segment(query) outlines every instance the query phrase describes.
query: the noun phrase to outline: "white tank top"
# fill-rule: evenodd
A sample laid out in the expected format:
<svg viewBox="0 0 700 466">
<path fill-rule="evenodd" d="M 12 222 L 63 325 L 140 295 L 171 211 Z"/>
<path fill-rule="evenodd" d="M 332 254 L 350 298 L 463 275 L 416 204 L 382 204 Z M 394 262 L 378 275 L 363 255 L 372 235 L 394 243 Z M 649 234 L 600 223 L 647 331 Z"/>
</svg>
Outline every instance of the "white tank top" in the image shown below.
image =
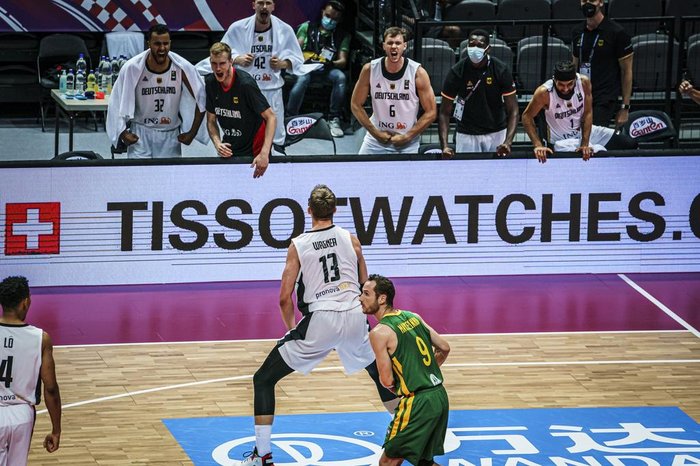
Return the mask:
<svg viewBox="0 0 700 466">
<path fill-rule="evenodd" d="M 171 59 L 171 65 L 169 69 L 161 74 L 153 73 L 145 66 L 139 78 L 136 89 L 136 102 L 134 121 L 139 124 L 158 130 L 171 130 L 180 126 L 179 110 L 183 84 L 182 79 L 182 71 Z"/>
<path fill-rule="evenodd" d="M 373 113 L 370 119 L 378 129 L 386 132 L 404 134 L 416 124 L 419 107 L 419 100 L 416 90 L 416 74 L 420 64 L 408 58 L 403 57 L 407 64 L 404 73 L 395 80 L 388 79 L 382 65 L 383 58 L 378 58 L 371 61 L 370 68 L 370 91 Z"/>
<path fill-rule="evenodd" d="M 545 116 L 550 135 L 550 142 L 554 143 L 563 139 L 580 138 L 581 134 L 581 120 L 583 115 L 585 96 L 579 73 L 577 75 L 573 96 L 568 100 L 562 99 L 556 92 L 553 79 L 548 80 L 544 84 L 549 93 L 549 106 L 545 110 Z"/>
<path fill-rule="evenodd" d="M 0 406 L 23 404 L 37 404 L 42 351 L 42 329 L 29 325 L 18 325 L 0 324 Z"/>
<path fill-rule="evenodd" d="M 292 240 L 295 246 L 301 263 L 300 272 L 297 278 L 297 300 L 300 311 L 304 314 L 318 310 L 346 311 L 359 306 L 360 287 L 358 271 L 358 258 L 352 244 L 350 232 L 334 225 L 325 229 L 310 231 L 302 234 Z"/>
<path fill-rule="evenodd" d="M 249 67 L 242 68 L 253 76 L 261 90 L 266 90 L 279 89 L 285 84 L 280 70 L 273 70 L 270 65 L 270 60 L 277 52 L 273 50 L 273 40 L 272 27 L 266 31 L 262 32 L 254 32 L 253 41 L 250 52 L 254 57 L 253 61 Z"/>
</svg>

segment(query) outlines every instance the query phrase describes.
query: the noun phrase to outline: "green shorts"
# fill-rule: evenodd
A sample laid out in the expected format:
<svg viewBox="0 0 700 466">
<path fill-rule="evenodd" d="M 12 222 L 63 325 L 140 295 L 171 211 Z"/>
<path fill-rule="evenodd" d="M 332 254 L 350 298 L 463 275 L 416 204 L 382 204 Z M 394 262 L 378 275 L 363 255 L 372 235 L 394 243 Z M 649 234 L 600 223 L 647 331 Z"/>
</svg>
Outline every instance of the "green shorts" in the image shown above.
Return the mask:
<svg viewBox="0 0 700 466">
<path fill-rule="evenodd" d="M 436 456 L 444 454 L 443 446 L 448 422 L 449 408 L 447 393 L 443 386 L 438 386 L 418 392 L 412 396 L 401 398 L 393 419 L 389 425 L 383 447 L 387 456 L 391 458 L 403 458 L 416 466 L 420 460 L 431 460 Z"/>
</svg>

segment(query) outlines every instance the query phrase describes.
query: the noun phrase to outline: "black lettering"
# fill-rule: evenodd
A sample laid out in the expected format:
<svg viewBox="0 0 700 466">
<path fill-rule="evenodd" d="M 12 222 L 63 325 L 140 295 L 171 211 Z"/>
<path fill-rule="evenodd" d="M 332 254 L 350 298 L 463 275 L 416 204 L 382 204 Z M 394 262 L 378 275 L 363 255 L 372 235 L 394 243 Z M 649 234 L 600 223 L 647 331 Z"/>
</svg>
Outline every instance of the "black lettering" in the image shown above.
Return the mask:
<svg viewBox="0 0 700 466">
<path fill-rule="evenodd" d="M 446 244 L 456 244 L 456 240 L 442 196 L 430 196 L 427 202 L 417 228 L 416 233 L 411 244 L 422 244 L 425 235 L 430 234 L 439 234 L 443 236 Z M 438 215 L 439 225 L 431 226 L 429 224 L 433 216 L 433 212 L 437 212 Z"/>
<path fill-rule="evenodd" d="M 655 192 L 641 192 L 631 198 L 629 204 L 629 211 L 630 215 L 638 219 L 652 224 L 653 228 L 649 233 L 642 233 L 637 225 L 628 225 L 626 228 L 628 236 L 635 241 L 644 242 L 649 242 L 660 238 L 664 234 L 666 222 L 663 217 L 655 213 L 647 211 L 642 209 L 641 204 L 644 200 L 651 200 L 655 206 L 665 206 L 665 201 L 659 193 Z"/>
<path fill-rule="evenodd" d="M 525 210 L 535 210 L 536 206 L 535 201 L 529 196 L 522 194 L 512 194 L 506 196 L 500 201 L 496 211 L 496 229 L 497 233 L 502 240 L 510 244 L 518 244 L 523 243 L 531 239 L 535 231 L 535 227 L 529 226 L 523 228 L 521 234 L 514 235 L 509 231 L 507 218 L 509 209 L 512 204 L 517 202 L 523 205 Z"/>
<path fill-rule="evenodd" d="M 614 221 L 619 220 L 619 212 L 600 212 L 600 203 L 604 202 L 621 201 L 621 193 L 590 193 L 588 203 L 588 226 L 587 241 L 591 242 L 602 241 L 620 241 L 620 233 L 601 233 L 599 230 L 599 223 L 602 221 Z"/>
<path fill-rule="evenodd" d="M 397 222 L 395 226 L 388 197 L 379 197 L 374 200 L 374 204 L 367 225 L 365 225 L 360 198 L 350 198 L 351 209 L 358 238 L 361 244 L 366 245 L 371 245 L 376 231 L 380 213 L 382 216 L 387 237 L 388 244 L 393 245 L 400 245 L 402 241 L 411 207 L 413 199 L 413 197 L 404 197 L 402 203 Z"/>
<path fill-rule="evenodd" d="M 259 227 L 261 237 L 264 243 L 269 246 L 278 249 L 283 249 L 289 247 L 292 238 L 296 237 L 304 231 L 304 212 L 301 206 L 295 200 L 287 198 L 273 199 L 265 205 L 260 212 Z M 283 206 L 289 208 L 293 217 L 293 227 L 291 232 L 288 237 L 282 240 L 276 238 L 272 235 L 271 226 L 271 217 L 275 209 Z"/>
<path fill-rule="evenodd" d="M 690 228 L 693 233 L 695 237 L 700 239 L 700 195 L 696 196 L 691 204 L 689 212 L 689 220 Z"/>
<path fill-rule="evenodd" d="M 134 213 L 136 211 L 144 211 L 148 209 L 148 202 L 109 202 L 107 205 L 107 211 L 121 211 L 121 251 L 133 251 L 133 235 Z"/>
<path fill-rule="evenodd" d="M 151 251 L 161 251 L 163 248 L 163 211 L 164 213 L 163 202 L 159 201 L 152 203 L 152 224 L 151 247 Z"/>
<path fill-rule="evenodd" d="M 195 239 L 190 242 L 184 242 L 179 234 L 170 234 L 168 238 L 170 243 L 175 249 L 183 251 L 193 251 L 206 245 L 209 234 L 207 227 L 203 224 L 196 221 L 184 218 L 183 214 L 186 209 L 194 209 L 197 215 L 204 215 L 208 214 L 206 206 L 201 201 L 193 200 L 186 200 L 176 204 L 171 211 L 170 218 L 173 225 L 195 233 Z"/>
<path fill-rule="evenodd" d="M 458 196 L 455 196 L 455 204 L 468 204 L 467 243 L 478 243 L 479 211 L 479 204 L 493 203 L 493 196 L 489 195 L 462 195 Z"/>
<path fill-rule="evenodd" d="M 564 221 L 569 223 L 569 229 L 568 242 L 577 242 L 580 240 L 581 214 L 581 194 L 570 194 L 570 212 L 553 213 L 553 194 L 543 194 L 541 228 L 541 242 L 551 242 L 552 238 L 552 223 L 556 221 Z"/>
<path fill-rule="evenodd" d="M 216 210 L 215 217 L 219 225 L 232 230 L 236 230 L 240 232 L 241 238 L 237 240 L 229 240 L 224 233 L 215 233 L 213 237 L 215 244 L 221 248 L 227 250 L 233 250 L 240 249 L 251 243 L 253 236 L 253 229 L 248 223 L 232 218 L 228 215 L 228 210 L 232 208 L 239 208 L 240 214 L 247 215 L 252 214 L 252 209 L 249 203 L 244 200 L 238 199 L 230 199 L 221 203 Z"/>
</svg>

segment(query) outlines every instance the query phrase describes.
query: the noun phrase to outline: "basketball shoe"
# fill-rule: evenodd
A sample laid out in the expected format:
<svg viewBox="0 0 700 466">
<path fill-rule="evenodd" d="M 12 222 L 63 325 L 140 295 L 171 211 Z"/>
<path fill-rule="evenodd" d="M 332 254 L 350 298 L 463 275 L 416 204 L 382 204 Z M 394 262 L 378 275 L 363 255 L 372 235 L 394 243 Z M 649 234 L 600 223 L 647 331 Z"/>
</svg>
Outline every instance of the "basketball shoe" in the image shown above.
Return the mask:
<svg viewBox="0 0 700 466">
<path fill-rule="evenodd" d="M 247 458 L 240 462 L 240 466 L 274 466 L 271 452 L 263 456 L 259 456 L 256 447 L 251 454 Z"/>
</svg>

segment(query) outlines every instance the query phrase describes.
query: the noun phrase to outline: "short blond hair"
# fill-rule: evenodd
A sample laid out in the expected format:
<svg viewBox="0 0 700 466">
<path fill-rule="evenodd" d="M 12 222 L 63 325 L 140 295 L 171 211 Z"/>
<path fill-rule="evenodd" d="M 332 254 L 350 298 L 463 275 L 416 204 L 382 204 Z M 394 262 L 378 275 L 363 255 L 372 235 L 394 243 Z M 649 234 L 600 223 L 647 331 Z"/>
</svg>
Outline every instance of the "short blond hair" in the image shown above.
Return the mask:
<svg viewBox="0 0 700 466">
<path fill-rule="evenodd" d="M 209 48 L 210 55 L 217 56 L 223 54 L 227 54 L 228 58 L 230 59 L 232 55 L 231 47 L 227 44 L 222 42 L 216 42 Z"/>
</svg>

